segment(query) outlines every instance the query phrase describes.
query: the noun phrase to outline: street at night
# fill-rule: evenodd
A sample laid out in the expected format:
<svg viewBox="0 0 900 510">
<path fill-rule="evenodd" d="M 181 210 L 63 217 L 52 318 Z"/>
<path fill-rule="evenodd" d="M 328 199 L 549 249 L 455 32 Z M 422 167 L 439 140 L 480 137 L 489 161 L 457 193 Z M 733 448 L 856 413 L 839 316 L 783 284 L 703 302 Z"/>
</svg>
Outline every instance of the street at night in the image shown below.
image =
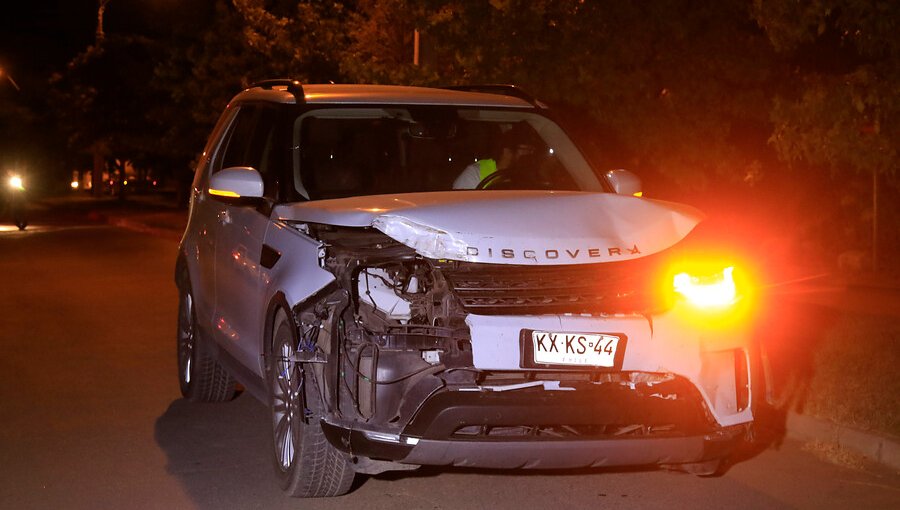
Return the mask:
<svg viewBox="0 0 900 510">
<path fill-rule="evenodd" d="M 0 509 L 215 509 L 272 508 L 424 510 L 599 508 L 900 509 L 900 218 L 900 3 L 895 0 L 653 0 L 610 2 L 575 0 L 148 0 L 46 0 L 8 3 L 0 19 Z"/>
<path fill-rule="evenodd" d="M 706 478 L 655 470 L 593 470 L 534 472 L 423 468 L 418 471 L 362 478 L 351 493 L 340 498 L 299 501 L 283 496 L 273 480 L 266 408 L 247 394 L 225 404 L 191 404 L 180 397 L 176 376 L 175 348 L 176 290 L 171 276 L 177 247 L 173 240 L 112 227 L 38 224 L 24 232 L 0 231 L 0 273 L 4 276 L 0 320 L 0 403 L 0 499 L 4 508 L 28 509 L 51 508 L 259 508 L 480 509 L 563 508 L 896 508 L 900 503 L 900 478 L 883 469 L 850 469 L 822 461 L 793 439 L 736 464 L 722 477 Z"/>
</svg>

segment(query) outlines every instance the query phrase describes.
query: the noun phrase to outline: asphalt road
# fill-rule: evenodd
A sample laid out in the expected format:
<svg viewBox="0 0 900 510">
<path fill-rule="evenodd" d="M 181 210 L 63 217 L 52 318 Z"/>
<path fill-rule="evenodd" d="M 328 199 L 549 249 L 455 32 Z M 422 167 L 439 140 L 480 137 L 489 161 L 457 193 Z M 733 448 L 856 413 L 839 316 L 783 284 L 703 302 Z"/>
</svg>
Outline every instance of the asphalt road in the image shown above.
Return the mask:
<svg viewBox="0 0 900 510">
<path fill-rule="evenodd" d="M 272 476 L 266 408 L 246 394 L 227 404 L 189 404 L 180 398 L 176 380 L 174 339 L 176 295 L 172 279 L 175 242 L 109 227 L 35 227 L 23 233 L 0 230 L 0 509 L 152 508 L 465 509 L 628 508 L 750 508 L 900 508 L 900 476 L 875 469 L 855 470 L 823 462 L 790 440 L 738 462 L 722 477 L 705 479 L 661 471 L 502 472 L 428 468 L 409 473 L 380 475 L 363 480 L 349 495 L 329 500 L 296 501 L 281 495 Z"/>
</svg>

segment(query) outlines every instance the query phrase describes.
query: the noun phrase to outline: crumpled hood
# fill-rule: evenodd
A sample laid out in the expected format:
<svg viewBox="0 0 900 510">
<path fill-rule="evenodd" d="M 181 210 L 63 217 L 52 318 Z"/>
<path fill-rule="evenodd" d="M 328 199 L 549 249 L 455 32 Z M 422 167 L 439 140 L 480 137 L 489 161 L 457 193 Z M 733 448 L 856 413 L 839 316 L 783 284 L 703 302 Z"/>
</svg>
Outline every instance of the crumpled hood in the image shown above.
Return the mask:
<svg viewBox="0 0 900 510">
<path fill-rule="evenodd" d="M 569 264 L 616 261 L 637 258 L 664 250 L 685 237 L 702 220 L 702 214 L 690 206 L 606 193 L 535 191 L 499 191 L 459 191 L 369 196 L 278 205 L 272 214 L 282 220 L 359 227 L 374 227 L 429 258 L 508 264 Z"/>
</svg>

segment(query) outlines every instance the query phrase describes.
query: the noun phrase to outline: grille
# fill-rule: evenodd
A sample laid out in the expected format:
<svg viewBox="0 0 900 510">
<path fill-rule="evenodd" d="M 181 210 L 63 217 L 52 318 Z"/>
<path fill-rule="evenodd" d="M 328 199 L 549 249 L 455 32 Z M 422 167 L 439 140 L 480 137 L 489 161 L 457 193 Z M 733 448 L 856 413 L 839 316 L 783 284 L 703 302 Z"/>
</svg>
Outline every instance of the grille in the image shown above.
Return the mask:
<svg viewBox="0 0 900 510">
<path fill-rule="evenodd" d="M 532 266 L 466 263 L 441 270 L 467 312 L 491 315 L 511 314 L 575 313 L 579 314 L 648 312 L 659 305 L 653 289 L 655 280 L 658 276 L 653 256 L 630 261 L 577 265 Z"/>
</svg>

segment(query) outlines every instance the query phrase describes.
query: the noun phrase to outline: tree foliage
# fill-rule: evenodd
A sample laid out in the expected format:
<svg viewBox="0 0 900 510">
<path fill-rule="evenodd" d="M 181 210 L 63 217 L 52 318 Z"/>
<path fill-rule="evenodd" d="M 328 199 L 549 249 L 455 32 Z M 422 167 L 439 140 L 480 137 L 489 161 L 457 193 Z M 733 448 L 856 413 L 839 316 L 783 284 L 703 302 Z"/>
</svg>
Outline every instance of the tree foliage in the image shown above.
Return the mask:
<svg viewBox="0 0 900 510">
<path fill-rule="evenodd" d="M 515 83 L 550 103 L 567 105 L 590 115 L 621 147 L 618 164 L 641 170 L 657 170 L 685 184 L 723 178 L 754 183 L 766 162 L 759 150 L 765 134 L 774 68 L 770 48 L 761 30 L 754 24 L 744 3 L 733 1 L 702 3 L 685 0 L 669 0 L 650 2 L 585 2 L 577 0 L 496 0 L 489 2 L 470 2 L 459 0 L 427 0 L 414 10 L 395 0 L 374 3 L 389 10 L 411 13 L 407 17 L 422 33 L 429 58 L 424 63 L 431 72 L 380 74 L 379 78 L 442 84 L 481 83 Z M 373 55 L 361 68 L 378 68 L 379 55 Z M 385 23 L 380 30 L 393 31 L 400 23 Z"/>
<path fill-rule="evenodd" d="M 208 21 L 161 39 L 149 57 L 153 74 L 127 71 L 129 64 L 98 56 L 87 73 L 87 61 L 69 69 L 58 83 L 82 83 L 62 88 L 70 110 L 85 112 L 124 101 L 119 88 L 137 75 L 168 96 L 148 117 L 161 130 L 162 150 L 182 159 L 196 151 L 223 106 L 236 91 L 262 78 L 291 77 L 306 82 L 363 82 L 438 85 L 473 83 L 516 83 L 546 101 L 588 116 L 598 127 L 596 136 L 606 139 L 610 164 L 666 175 L 673 182 L 696 185 L 713 180 L 755 185 L 779 167 L 775 154 L 789 161 L 835 169 L 894 171 L 897 155 L 898 54 L 896 2 L 855 0 L 814 0 L 797 2 L 661 0 L 638 2 L 566 0 L 350 0 L 325 2 L 309 0 L 210 0 L 216 4 Z M 101 112 L 78 137 L 117 136 L 133 127 L 113 124 L 133 115 Z M 421 34 L 421 65 L 412 63 L 414 32 Z M 99 71 L 102 61 L 123 70 L 127 77 Z M 131 100 L 129 105 L 148 105 L 145 100 Z M 136 83 L 133 93 L 145 94 Z"/>
<path fill-rule="evenodd" d="M 147 119 L 152 116 L 153 107 L 165 100 L 165 92 L 151 86 L 153 69 L 144 63 L 157 60 L 162 47 L 154 41 L 142 37 L 115 34 L 89 47 L 70 62 L 64 73 L 55 73 L 51 78 L 51 90 L 50 99 L 61 129 L 67 136 L 68 145 L 74 150 L 83 151 L 100 150 L 107 155 L 146 163 L 165 150 L 159 143 L 160 127 Z"/>
<path fill-rule="evenodd" d="M 791 62 L 793 69 L 791 87 L 777 96 L 771 114 L 773 129 L 771 140 L 780 155 L 787 161 L 800 161 L 829 168 L 835 173 L 860 172 L 876 172 L 895 175 L 900 161 L 900 50 L 900 6 L 897 2 L 876 0 L 822 0 L 798 2 L 777 2 L 769 0 L 755 0 L 753 13 L 774 47 Z"/>
</svg>

